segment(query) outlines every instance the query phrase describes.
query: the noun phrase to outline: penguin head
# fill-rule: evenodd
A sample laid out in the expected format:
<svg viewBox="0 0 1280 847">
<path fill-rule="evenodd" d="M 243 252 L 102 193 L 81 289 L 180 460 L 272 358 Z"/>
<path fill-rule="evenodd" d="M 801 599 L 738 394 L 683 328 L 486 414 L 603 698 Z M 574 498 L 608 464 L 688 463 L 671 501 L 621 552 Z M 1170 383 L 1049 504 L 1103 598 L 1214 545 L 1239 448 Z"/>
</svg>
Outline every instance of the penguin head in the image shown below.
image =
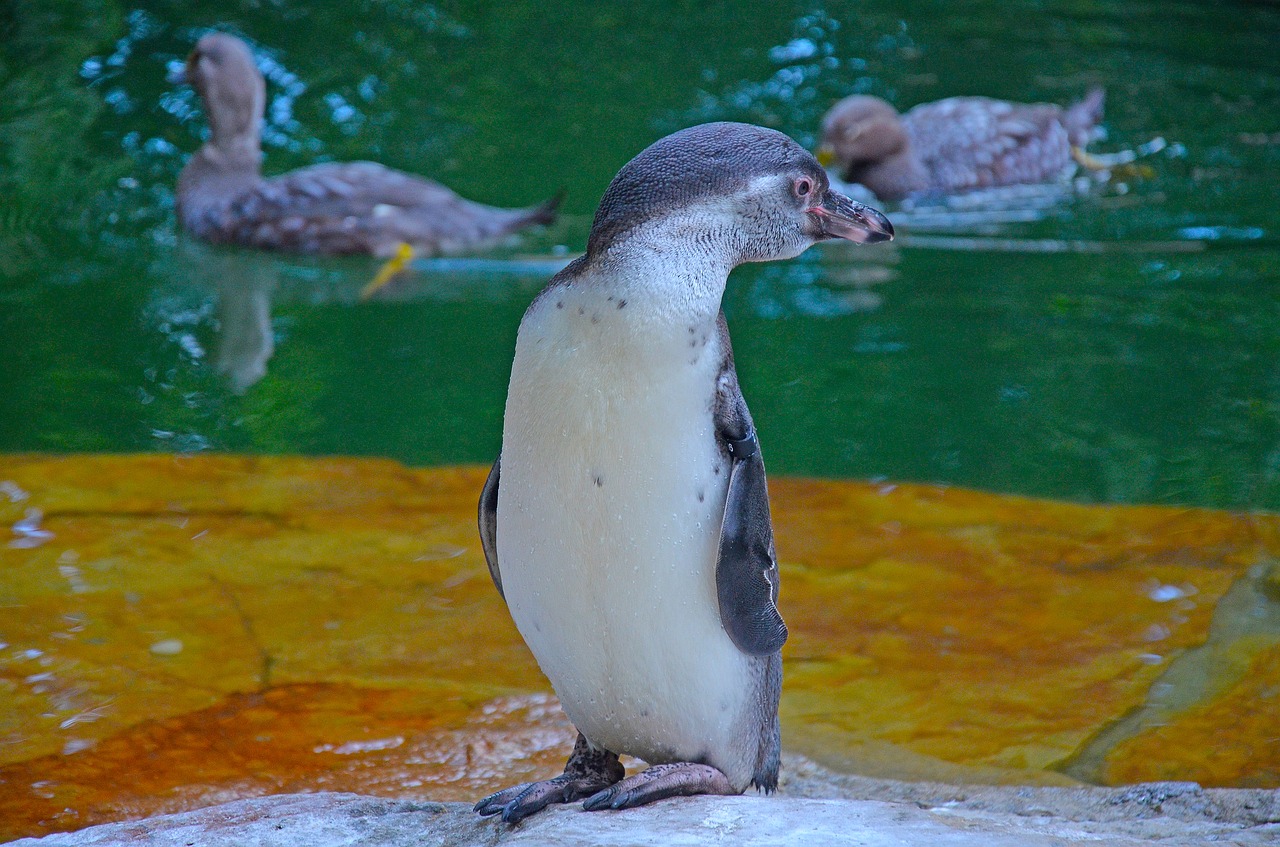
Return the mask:
<svg viewBox="0 0 1280 847">
<path fill-rule="evenodd" d="M 169 75 L 170 82 L 190 84 L 204 102 L 215 145 L 247 137 L 256 140 L 259 136 L 265 103 L 265 83 L 246 44 L 240 39 L 226 33 L 214 32 L 200 38 L 183 67 Z"/>
<path fill-rule="evenodd" d="M 891 240 L 894 228 L 883 214 L 831 190 L 826 173 L 812 155 L 781 132 L 746 124 L 723 122 L 700 125 L 682 130 L 657 141 L 624 166 L 607 189 L 596 214 L 588 244 L 589 258 L 657 223 L 672 224 L 665 234 L 676 234 L 699 250 L 722 251 L 730 264 L 792 258 L 819 241 L 840 237 L 860 244 Z"/>
</svg>

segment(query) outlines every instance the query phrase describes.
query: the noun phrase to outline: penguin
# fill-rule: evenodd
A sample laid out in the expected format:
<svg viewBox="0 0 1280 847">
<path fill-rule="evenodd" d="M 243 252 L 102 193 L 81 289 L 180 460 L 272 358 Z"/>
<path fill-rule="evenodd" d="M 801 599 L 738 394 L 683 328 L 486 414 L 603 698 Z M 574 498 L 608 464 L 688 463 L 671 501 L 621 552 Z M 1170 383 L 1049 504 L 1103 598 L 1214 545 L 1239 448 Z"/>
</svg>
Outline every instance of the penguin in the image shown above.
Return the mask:
<svg viewBox="0 0 1280 847">
<path fill-rule="evenodd" d="M 478 529 L 492 580 L 579 735 L 562 776 L 500 790 L 475 805 L 477 813 L 515 823 L 549 805 L 583 800 L 584 810 L 622 809 L 677 795 L 741 793 L 753 785 L 769 793 L 777 786 L 780 752 L 781 653 L 788 631 L 777 609 L 778 577 L 764 467 L 753 423 L 738 382 L 721 301 L 730 271 L 739 264 L 795 257 L 816 242 L 837 238 L 865 244 L 892 239 L 893 227 L 881 213 L 829 190 L 828 176 L 812 155 L 779 131 L 723 121 L 688 128 L 654 142 L 618 171 L 599 203 L 585 253 L 552 278 L 525 312 L 517 334 L 499 453 L 480 495 Z M 649 768 L 626 777 L 619 753 L 644 760 Z"/>
</svg>

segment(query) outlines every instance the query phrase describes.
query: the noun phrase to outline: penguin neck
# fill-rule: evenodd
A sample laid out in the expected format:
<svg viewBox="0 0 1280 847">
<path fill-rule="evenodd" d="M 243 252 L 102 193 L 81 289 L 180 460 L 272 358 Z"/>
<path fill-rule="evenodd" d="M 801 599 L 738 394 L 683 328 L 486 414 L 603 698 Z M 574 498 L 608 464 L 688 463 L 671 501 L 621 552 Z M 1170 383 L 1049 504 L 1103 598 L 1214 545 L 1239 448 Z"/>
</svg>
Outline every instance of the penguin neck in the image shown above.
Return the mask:
<svg viewBox="0 0 1280 847">
<path fill-rule="evenodd" d="M 729 274 L 740 261 L 741 252 L 736 231 L 695 216 L 670 216 L 647 222 L 618 237 L 588 263 L 588 272 L 593 284 L 608 289 L 608 294 L 616 298 L 625 298 L 634 320 L 655 328 L 670 327 L 682 331 L 689 326 L 713 324 L 717 318 Z"/>
</svg>

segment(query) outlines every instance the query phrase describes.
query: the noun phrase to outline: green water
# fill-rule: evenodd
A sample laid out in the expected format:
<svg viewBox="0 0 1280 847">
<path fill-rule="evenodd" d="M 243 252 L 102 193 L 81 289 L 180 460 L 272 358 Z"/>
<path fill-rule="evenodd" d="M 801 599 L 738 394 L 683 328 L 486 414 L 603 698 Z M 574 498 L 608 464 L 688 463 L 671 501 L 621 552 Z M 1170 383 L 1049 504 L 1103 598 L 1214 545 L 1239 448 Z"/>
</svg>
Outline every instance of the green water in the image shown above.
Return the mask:
<svg viewBox="0 0 1280 847">
<path fill-rule="evenodd" d="M 704 120 L 739 119 L 775 126 L 808 145 L 828 103 L 854 89 L 880 94 L 902 106 L 959 93 L 1066 102 L 1097 82 L 1108 87 L 1106 152 L 1164 137 L 1170 146 L 1143 161 L 1144 170 L 1064 200 L 1029 222 L 953 220 L 925 230 L 900 217 L 901 243 L 889 249 L 823 245 L 795 261 L 737 270 L 725 299 L 741 374 L 773 473 L 940 481 L 995 490 L 1101 502 L 1151 502 L 1280 509 L 1280 5 L 1266 3 L 970 2 L 551 4 L 360 2 L 97 3 L 12 1 L 0 7 L 0 451 L 235 451 L 389 456 L 417 464 L 490 461 L 496 453 L 512 342 L 521 312 L 546 278 L 543 259 L 582 249 L 596 200 L 619 165 L 661 134 Z M 498 254 L 507 264 L 433 265 L 371 304 L 357 301 L 375 263 L 266 256 L 194 245 L 175 232 L 172 183 L 205 126 L 193 94 L 165 83 L 165 70 L 211 25 L 247 36 L 268 76 L 267 173 L 326 159 L 370 158 L 435 177 L 476 200 L 524 206 L 566 188 L 565 219 Z"/>
</svg>

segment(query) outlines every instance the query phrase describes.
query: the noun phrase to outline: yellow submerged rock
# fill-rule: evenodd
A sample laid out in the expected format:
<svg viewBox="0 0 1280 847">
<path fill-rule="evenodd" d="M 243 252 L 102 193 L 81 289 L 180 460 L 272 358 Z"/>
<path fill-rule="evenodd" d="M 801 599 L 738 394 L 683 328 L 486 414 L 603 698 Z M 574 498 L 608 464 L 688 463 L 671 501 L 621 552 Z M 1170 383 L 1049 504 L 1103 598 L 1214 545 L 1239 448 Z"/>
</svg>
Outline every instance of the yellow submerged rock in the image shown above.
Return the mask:
<svg viewBox="0 0 1280 847">
<path fill-rule="evenodd" d="M 415 469 L 380 460 L 143 455 L 0 458 L 0 602 L 0 840 L 285 790 L 324 789 L 464 801 L 516 780 L 552 774 L 561 768 L 573 735 L 490 583 L 473 522 L 483 467 Z M 842 769 L 900 778 L 1050 783 L 1168 779 L 1269 787 L 1279 784 L 1280 621 L 1272 562 L 1280 560 L 1280 518 L 1189 509 L 1079 506 L 928 486 L 778 479 L 771 486 L 783 581 L 781 606 L 791 628 L 783 703 L 784 745 Z"/>
</svg>

